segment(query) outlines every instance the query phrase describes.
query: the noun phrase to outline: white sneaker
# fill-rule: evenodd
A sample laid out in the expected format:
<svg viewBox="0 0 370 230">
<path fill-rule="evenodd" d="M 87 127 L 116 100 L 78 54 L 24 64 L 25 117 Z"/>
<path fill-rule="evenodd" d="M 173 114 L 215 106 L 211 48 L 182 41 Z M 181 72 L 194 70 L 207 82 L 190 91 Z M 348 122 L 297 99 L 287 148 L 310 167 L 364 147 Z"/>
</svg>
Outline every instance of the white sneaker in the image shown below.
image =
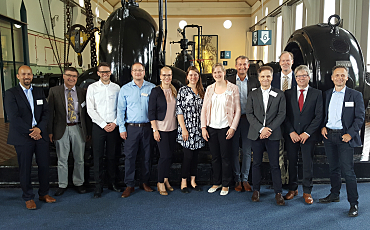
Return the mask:
<svg viewBox="0 0 370 230">
<path fill-rule="evenodd" d="M 215 192 L 222 187 L 222 185 L 218 185 L 216 188 L 212 187 L 208 190 L 208 193 L 214 193 Z"/>
<path fill-rule="evenodd" d="M 221 190 L 220 195 L 223 196 L 227 195 L 229 193 L 229 187 L 227 187 L 228 189 L 227 191 Z"/>
</svg>

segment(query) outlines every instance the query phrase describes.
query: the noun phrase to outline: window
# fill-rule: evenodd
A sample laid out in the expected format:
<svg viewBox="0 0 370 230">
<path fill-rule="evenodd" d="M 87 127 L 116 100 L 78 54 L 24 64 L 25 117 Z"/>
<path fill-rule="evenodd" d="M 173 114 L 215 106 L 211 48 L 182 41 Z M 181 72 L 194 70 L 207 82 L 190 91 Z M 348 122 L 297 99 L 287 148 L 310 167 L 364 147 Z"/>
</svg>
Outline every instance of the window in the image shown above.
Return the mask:
<svg viewBox="0 0 370 230">
<path fill-rule="evenodd" d="M 266 7 L 265 10 L 265 16 L 269 15 L 268 14 L 268 7 Z"/>
<path fill-rule="evenodd" d="M 257 24 L 258 20 L 256 15 L 255 18 L 255 24 Z"/>
<path fill-rule="evenodd" d="M 301 29 L 303 25 L 303 2 L 300 3 L 296 5 L 295 26 L 295 30 Z"/>
<path fill-rule="evenodd" d="M 366 59 L 367 65 L 367 69 L 369 72 L 370 62 L 370 17 L 369 19 L 369 23 L 368 27 L 369 27 L 368 31 L 368 35 L 367 48 L 367 61 Z M 370 12 L 370 7 L 369 9 L 369 14 Z"/>
<path fill-rule="evenodd" d="M 263 45 L 263 61 L 264 63 L 268 63 L 269 62 L 268 59 L 268 55 L 269 45 L 265 45 L 264 47 Z M 266 26 L 265 25 L 264 30 L 268 30 L 268 27 Z"/>
<path fill-rule="evenodd" d="M 281 15 L 277 17 L 276 38 L 276 61 L 279 61 L 279 57 L 281 53 L 282 41 L 282 17 Z"/>
<path fill-rule="evenodd" d="M 284 0 L 279 0 L 279 6 L 282 5 Z"/>
<path fill-rule="evenodd" d="M 324 9 L 323 22 L 326 23 L 327 23 L 328 19 L 331 15 L 335 14 L 335 6 L 336 0 L 324 0 Z"/>
</svg>

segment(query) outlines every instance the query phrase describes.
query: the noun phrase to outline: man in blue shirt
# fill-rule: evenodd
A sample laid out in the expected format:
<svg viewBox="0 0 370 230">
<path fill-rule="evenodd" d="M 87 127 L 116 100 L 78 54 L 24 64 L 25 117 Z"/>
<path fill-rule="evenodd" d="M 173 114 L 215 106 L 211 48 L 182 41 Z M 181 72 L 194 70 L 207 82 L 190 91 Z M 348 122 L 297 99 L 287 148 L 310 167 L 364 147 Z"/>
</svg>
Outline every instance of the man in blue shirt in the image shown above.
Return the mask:
<svg viewBox="0 0 370 230">
<path fill-rule="evenodd" d="M 334 83 L 335 87 L 325 92 L 324 120 L 321 132 L 324 138 L 324 144 L 330 171 L 331 193 L 326 197 L 319 200 L 320 203 L 339 202 L 339 197 L 341 185 L 341 171 L 343 171 L 346 183 L 347 197 L 350 204 L 350 209 L 347 216 L 354 217 L 358 215 L 358 197 L 356 177 L 354 170 L 354 161 L 353 163 L 354 148 L 362 145 L 359 133 L 365 118 L 365 108 L 362 93 L 345 86 L 348 79 L 348 68 L 343 66 L 334 66 L 333 73 L 331 78 Z"/>
<path fill-rule="evenodd" d="M 117 121 L 121 138 L 125 140 L 124 155 L 125 153 L 125 177 L 124 181 L 127 186 L 126 190 L 122 193 L 122 197 L 129 197 L 134 190 L 135 183 L 134 179 L 135 175 L 135 163 L 138 150 L 143 153 L 142 172 L 142 184 L 139 186 L 146 191 L 151 192 L 153 191 L 148 184 L 150 173 L 150 163 L 152 130 L 148 117 L 148 108 L 149 96 L 155 85 L 144 80 L 145 72 L 145 68 L 143 64 L 139 63 L 134 63 L 131 68 L 131 72 L 133 80 L 122 87 L 119 93 L 117 109 Z"/>
</svg>

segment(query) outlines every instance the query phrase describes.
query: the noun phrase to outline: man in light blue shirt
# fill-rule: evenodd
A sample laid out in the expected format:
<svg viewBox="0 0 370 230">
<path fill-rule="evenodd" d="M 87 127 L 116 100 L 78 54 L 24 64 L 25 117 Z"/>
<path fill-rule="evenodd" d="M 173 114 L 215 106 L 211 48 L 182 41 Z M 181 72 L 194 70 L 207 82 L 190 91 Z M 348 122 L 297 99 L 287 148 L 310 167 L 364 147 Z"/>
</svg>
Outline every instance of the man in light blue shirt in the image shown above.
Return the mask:
<svg viewBox="0 0 370 230">
<path fill-rule="evenodd" d="M 153 191 L 148 184 L 150 173 L 150 163 L 152 130 L 148 117 L 148 108 L 149 96 L 155 85 L 144 80 L 145 72 L 145 68 L 143 64 L 139 63 L 134 63 L 131 68 L 131 72 L 133 80 L 122 87 L 119 93 L 117 109 L 117 121 L 121 138 L 125 140 L 124 155 L 125 153 L 125 177 L 124 181 L 127 186 L 126 190 L 122 193 L 122 197 L 128 197 L 134 191 L 135 181 L 135 164 L 137 153 L 140 147 L 141 152 L 144 154 L 142 168 L 142 182 L 139 186 L 147 192 L 151 192 Z"/>
</svg>

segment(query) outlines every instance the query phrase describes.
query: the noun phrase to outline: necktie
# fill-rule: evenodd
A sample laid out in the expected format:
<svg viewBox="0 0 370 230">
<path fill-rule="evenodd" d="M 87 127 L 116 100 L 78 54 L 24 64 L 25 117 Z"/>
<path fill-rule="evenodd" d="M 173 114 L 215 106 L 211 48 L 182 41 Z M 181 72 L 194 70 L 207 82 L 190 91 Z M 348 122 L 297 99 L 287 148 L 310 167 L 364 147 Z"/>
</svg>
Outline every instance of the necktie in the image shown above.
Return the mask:
<svg viewBox="0 0 370 230">
<path fill-rule="evenodd" d="M 75 122 L 76 118 L 77 118 L 76 115 L 74 107 L 74 103 L 73 98 L 71 94 L 71 91 L 73 90 L 68 90 L 67 100 L 68 102 L 68 118 L 71 123 Z"/>
<path fill-rule="evenodd" d="M 282 91 L 286 91 L 288 88 L 288 76 L 284 76 L 284 80 L 282 88 Z"/>
<path fill-rule="evenodd" d="M 302 110 L 304 103 L 304 97 L 303 92 L 306 91 L 301 89 L 300 91 L 300 95 L 298 101 L 300 112 L 302 112 Z"/>
</svg>

